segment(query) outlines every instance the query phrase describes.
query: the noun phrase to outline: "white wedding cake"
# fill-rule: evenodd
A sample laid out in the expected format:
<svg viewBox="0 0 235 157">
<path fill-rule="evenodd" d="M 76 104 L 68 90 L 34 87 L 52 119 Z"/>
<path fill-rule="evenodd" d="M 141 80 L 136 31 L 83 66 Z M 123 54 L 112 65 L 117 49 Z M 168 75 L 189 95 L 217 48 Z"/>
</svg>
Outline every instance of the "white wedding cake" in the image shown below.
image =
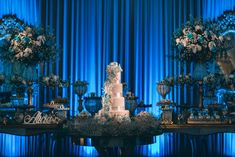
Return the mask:
<svg viewBox="0 0 235 157">
<path fill-rule="evenodd" d="M 129 111 L 127 110 L 125 110 L 125 100 L 122 94 L 123 92 L 123 86 L 121 83 L 121 74 L 122 70 L 120 66 L 117 62 L 111 62 L 107 67 L 106 71 L 108 75 L 108 76 L 104 84 L 104 95 L 102 98 L 102 109 L 100 110 L 98 115 L 103 116 L 107 116 L 111 118 L 116 118 L 119 120 L 129 120 Z"/>
</svg>

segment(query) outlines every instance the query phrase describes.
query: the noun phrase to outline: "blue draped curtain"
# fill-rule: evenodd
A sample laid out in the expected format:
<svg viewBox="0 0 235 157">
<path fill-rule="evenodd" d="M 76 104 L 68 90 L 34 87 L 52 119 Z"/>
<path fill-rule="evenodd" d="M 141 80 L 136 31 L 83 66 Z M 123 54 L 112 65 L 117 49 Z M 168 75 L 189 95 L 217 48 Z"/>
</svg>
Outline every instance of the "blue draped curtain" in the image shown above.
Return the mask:
<svg viewBox="0 0 235 157">
<path fill-rule="evenodd" d="M 123 73 L 122 82 L 126 82 L 131 91 L 147 104 L 153 104 L 153 108 L 149 111 L 158 114 L 158 112 L 155 106 L 156 102 L 160 100 L 160 95 L 156 91 L 156 83 L 166 76 L 177 75 L 190 72 L 193 67 L 186 67 L 182 70 L 180 63 L 172 60 L 168 57 L 176 52 L 171 50 L 171 35 L 175 30 L 188 20 L 198 17 L 210 18 L 213 19 L 222 14 L 224 10 L 234 9 L 234 1 L 230 0 L 226 1 L 194 0 L 115 0 L 73 0 L 69 1 L 61 0 L 41 0 L 42 10 L 41 23 L 45 26 L 49 25 L 51 29 L 55 30 L 57 37 L 57 42 L 63 50 L 56 64 L 44 67 L 44 74 L 48 74 L 52 72 L 60 75 L 63 79 L 67 79 L 71 82 L 78 80 L 85 80 L 89 82 L 89 87 L 88 92 L 95 92 L 101 96 L 101 89 L 106 76 L 105 68 L 109 62 L 116 61 L 120 63 L 124 70 Z M 191 88 L 183 88 L 175 87 L 169 97 L 176 102 L 181 104 L 185 103 L 192 104 L 198 100 Z M 57 94 L 70 97 L 71 107 L 73 113 L 77 111 L 77 99 L 70 87 Z M 45 98 L 49 95 L 44 91 Z"/>
<path fill-rule="evenodd" d="M 7 14 L 16 14 L 20 18 L 31 24 L 49 26 L 49 31 L 55 32 L 58 47 L 62 50 L 55 64 L 44 65 L 41 69 L 41 74 L 48 74 L 52 73 L 57 74 L 73 83 L 77 80 L 85 80 L 89 82 L 89 87 L 88 92 L 95 92 L 101 96 L 103 83 L 106 77 L 105 68 L 107 64 L 112 61 L 118 61 L 124 69 L 123 73 L 122 82 L 126 82 L 131 91 L 147 104 L 153 104 L 152 112 L 158 114 L 155 104 L 160 99 L 160 95 L 156 91 L 156 83 L 166 76 L 175 75 L 189 72 L 192 67 L 180 68 L 180 63 L 176 61 L 174 63 L 168 56 L 175 53 L 171 48 L 171 35 L 175 30 L 188 20 L 197 17 L 202 17 L 206 19 L 213 19 L 220 15 L 226 10 L 234 9 L 235 3 L 233 0 L 164 0 L 72 0 L 68 1 L 64 0 L 17 0 L 19 1 L 10 0 L 6 1 L 0 0 L 0 16 Z M 175 86 L 169 97 L 178 103 L 193 104 L 196 100 L 190 88 L 176 88 Z M 77 98 L 71 87 L 63 90 L 56 90 L 55 95 L 60 95 L 70 98 L 72 113 L 77 112 Z M 45 103 L 51 99 L 51 94 L 48 90 L 44 89 L 40 92 L 41 103 Z"/>
<path fill-rule="evenodd" d="M 49 31 L 54 31 L 56 35 L 56 40 L 62 51 L 56 63 L 45 65 L 41 67 L 41 74 L 47 74 L 54 73 L 60 75 L 63 79 L 67 79 L 71 82 L 78 80 L 85 80 L 89 82 L 89 88 L 88 92 L 95 92 L 101 96 L 101 88 L 106 77 L 105 68 L 108 63 L 112 61 L 119 61 L 124 70 L 123 73 L 122 82 L 127 82 L 128 88 L 147 104 L 150 103 L 154 105 L 150 112 L 158 114 L 155 104 L 160 99 L 160 95 L 156 93 L 156 82 L 162 79 L 166 76 L 190 72 L 189 66 L 182 70 L 178 61 L 173 62 L 168 56 L 176 53 L 171 48 L 171 35 L 181 24 L 190 19 L 197 17 L 202 17 L 206 19 L 213 19 L 220 15 L 226 10 L 232 10 L 235 6 L 235 0 L 16 0 L 0 0 L 0 17 L 5 14 L 15 14 L 20 18 L 31 24 L 49 26 Z M 193 92 L 186 88 L 184 89 L 174 88 L 169 97 L 178 103 L 187 103 L 192 104 L 196 98 L 193 98 Z M 148 150 L 153 156 L 158 154 L 159 150 L 166 139 L 170 143 L 177 146 L 179 139 L 168 138 L 168 134 L 164 136 L 154 144 L 142 148 Z M 71 112 L 75 113 L 77 109 L 76 97 L 73 92 L 71 87 L 56 91 L 56 95 L 61 95 L 70 98 Z M 235 155 L 232 149 L 234 145 L 232 142 L 234 138 L 234 134 L 228 134 L 221 138 L 221 142 L 226 148 L 223 152 L 229 156 Z M 46 89 L 42 89 L 40 95 L 41 99 L 41 103 L 48 101 L 51 96 Z M 170 154 L 172 148 L 164 147 L 167 154 Z M 1 65 L 0 70 L 5 69 Z"/>
</svg>

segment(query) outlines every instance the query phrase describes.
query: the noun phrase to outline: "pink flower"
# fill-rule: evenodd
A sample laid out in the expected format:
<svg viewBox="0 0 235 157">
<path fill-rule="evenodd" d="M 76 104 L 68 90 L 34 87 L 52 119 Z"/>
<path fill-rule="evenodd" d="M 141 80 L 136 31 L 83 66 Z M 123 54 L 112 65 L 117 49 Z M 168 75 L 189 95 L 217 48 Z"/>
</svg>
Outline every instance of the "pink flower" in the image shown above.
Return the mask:
<svg viewBox="0 0 235 157">
<path fill-rule="evenodd" d="M 180 42 L 180 39 L 178 37 L 176 40 L 176 41 L 177 46 Z"/>
<path fill-rule="evenodd" d="M 24 53 L 28 53 L 31 54 L 32 52 L 33 51 L 29 48 L 26 48 L 24 51 Z"/>
<path fill-rule="evenodd" d="M 182 43 L 184 47 L 186 47 L 188 43 L 187 40 L 182 40 Z"/>
<path fill-rule="evenodd" d="M 200 51 L 198 52 L 202 51 L 202 47 L 200 45 L 196 45 L 197 49 L 197 51 Z"/>
<path fill-rule="evenodd" d="M 195 28 L 196 31 L 202 31 L 203 27 L 200 25 L 196 25 Z"/>
</svg>

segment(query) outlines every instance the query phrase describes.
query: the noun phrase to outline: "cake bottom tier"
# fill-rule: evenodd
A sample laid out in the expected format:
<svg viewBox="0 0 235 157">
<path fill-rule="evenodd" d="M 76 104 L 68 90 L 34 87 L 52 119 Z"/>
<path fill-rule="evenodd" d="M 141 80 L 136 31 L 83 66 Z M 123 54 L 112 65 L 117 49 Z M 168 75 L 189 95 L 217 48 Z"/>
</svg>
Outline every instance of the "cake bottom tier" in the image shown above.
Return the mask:
<svg viewBox="0 0 235 157">
<path fill-rule="evenodd" d="M 121 110 L 115 111 L 111 110 L 109 113 L 110 116 L 113 117 L 120 116 L 129 117 L 129 111 L 127 110 Z"/>
</svg>

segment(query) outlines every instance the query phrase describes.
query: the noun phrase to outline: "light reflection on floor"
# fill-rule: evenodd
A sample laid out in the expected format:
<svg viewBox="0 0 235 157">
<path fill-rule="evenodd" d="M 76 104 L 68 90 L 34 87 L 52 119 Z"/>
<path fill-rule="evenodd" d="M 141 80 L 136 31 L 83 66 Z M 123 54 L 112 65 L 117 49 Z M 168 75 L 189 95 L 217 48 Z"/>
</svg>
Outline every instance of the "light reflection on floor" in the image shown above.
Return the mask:
<svg viewBox="0 0 235 157">
<path fill-rule="evenodd" d="M 218 156 L 235 156 L 235 133 L 222 133 L 204 136 L 196 136 L 173 133 L 166 133 L 161 135 L 153 137 L 153 144 L 144 145 L 140 146 L 136 146 L 133 150 L 134 156 L 152 156 L 150 157 L 159 156 L 179 156 L 183 154 L 190 156 L 192 156 L 192 153 L 199 155 L 204 154 L 208 156 L 214 154 Z M 79 141 L 89 146 L 81 146 L 74 143 L 71 137 L 64 137 L 56 136 L 52 134 L 45 134 L 33 136 L 19 136 L 1 133 L 0 136 L 0 156 L 99 156 L 99 151 L 97 151 L 95 147 L 91 146 L 93 141 L 90 139 L 83 139 L 86 141 Z M 202 154 L 197 154 L 200 152 Z"/>
<path fill-rule="evenodd" d="M 235 134 L 229 133 L 225 133 L 224 136 L 224 145 L 223 147 L 225 148 L 223 153 L 227 156 L 235 156 Z"/>
</svg>

